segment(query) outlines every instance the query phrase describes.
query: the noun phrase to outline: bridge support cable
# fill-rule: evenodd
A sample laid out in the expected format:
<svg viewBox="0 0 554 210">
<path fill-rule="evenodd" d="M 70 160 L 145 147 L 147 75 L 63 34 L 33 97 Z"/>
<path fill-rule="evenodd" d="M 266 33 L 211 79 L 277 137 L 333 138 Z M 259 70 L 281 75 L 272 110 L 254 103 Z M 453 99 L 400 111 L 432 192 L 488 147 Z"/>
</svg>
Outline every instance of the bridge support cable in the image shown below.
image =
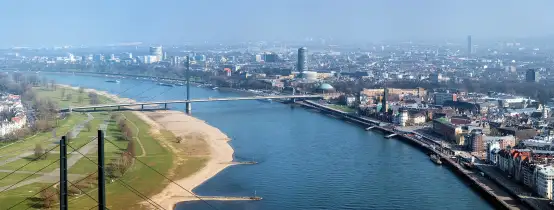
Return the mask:
<svg viewBox="0 0 554 210">
<path fill-rule="evenodd" d="M 34 194 L 15 204 L 8 208 L 6 209 L 8 210 L 12 209 L 17 206 L 30 199 L 38 195 L 44 191 L 50 188 L 55 186 L 55 185 L 59 183 L 60 182 L 56 182 L 46 187 Z M 46 198 L 48 199 L 52 197 L 57 195 L 58 194 L 53 194 Z M 32 206 L 29 206 L 26 210 L 30 208 L 32 208 Z"/>
<path fill-rule="evenodd" d="M 13 174 L 30 164 L 34 162 L 31 161 L 27 163 L 13 171 L 4 176 L 5 177 L 0 178 L 0 182 L 1 181 L 7 177 Z M 57 149 L 60 146 L 58 145 L 52 148 L 47 151 L 46 151 L 42 154 L 40 156 L 36 157 L 36 159 L 40 159 L 46 155 L 47 155 L 53 150 Z"/>
<path fill-rule="evenodd" d="M 126 183 L 120 179 L 115 180 L 121 185 L 141 198 L 153 206 L 157 209 L 161 209 L 166 210 L 164 207 L 159 204 L 149 198 L 143 194 L 142 193 Z"/>
<path fill-rule="evenodd" d="M 27 176 L 19 181 L 13 184 L 1 191 L 0 190 L 0 194 L 10 189 L 14 186 L 31 177 L 35 175 L 41 171 L 54 164 L 58 162 L 61 159 L 58 159 L 45 166 L 34 172 L 28 176 Z"/>
<path fill-rule="evenodd" d="M 124 90 L 119 92 L 120 93 L 113 94 L 119 97 L 122 94 L 132 89 L 137 87 L 137 86 L 142 84 L 147 81 L 149 80 L 143 80 L 143 81 L 136 85 L 134 85 Z M 149 88 L 148 88 L 147 91 L 151 89 Z"/>
<path fill-rule="evenodd" d="M 29 199 L 38 195 L 49 188 L 53 187 L 60 182 L 57 182 L 52 184 L 38 192 L 33 195 L 26 198 L 20 202 L 14 205 L 7 209 L 8 210 L 9 210 L 19 205 L 25 201 Z M 74 183 L 79 183 L 82 181 L 87 179 L 91 176 L 97 173 L 95 172 L 94 172 L 83 178 L 82 178 Z M 49 199 L 53 197 L 54 196 L 58 196 L 58 194 L 53 194 L 43 199 Z M 33 208 L 34 208 L 31 204 L 29 207 L 24 210 L 27 210 Z M 80 189 L 72 183 L 70 182 L 71 184 L 81 191 L 84 192 L 84 191 Z M 92 208 L 99 206 L 97 205 Z"/>
<path fill-rule="evenodd" d="M 135 189 L 126 183 L 119 179 L 116 179 L 116 181 L 133 193 L 144 200 L 145 201 L 153 206 L 157 209 L 162 209 L 166 210 L 162 206 L 156 203 L 152 200 L 143 194 L 139 191 Z M 77 150 L 74 151 L 76 151 L 86 159 L 100 167 L 98 163 L 97 163 Z M 98 206 L 100 209 L 100 204 Z M 71 147 L 70 145 L 67 146 Z M 99 181 L 100 184 L 100 179 Z M 100 178 L 100 174 L 99 177 Z"/>
<path fill-rule="evenodd" d="M 200 197 L 191 191 L 185 188 L 179 184 L 162 173 L 158 171 L 152 167 L 145 163 L 139 159 L 135 157 L 131 157 L 135 160 L 139 162 L 148 168 L 152 170 L 167 180 L 176 185 L 182 189 L 189 193 L 195 197 L 199 200 L 203 202 L 211 208 L 214 209 L 219 209 L 209 203 L 205 200 Z M 111 144 L 117 148 L 121 150 L 123 150 L 124 149 L 120 147 L 111 141 L 107 139 L 106 140 L 107 142 Z"/>
<path fill-rule="evenodd" d="M 14 186 L 31 177 L 35 175 L 41 171 L 47 168 L 61 160 L 62 159 L 58 159 L 50 163 L 36 171 L 22 179 L 15 183 L 9 186 L 0 192 L 0 194 L 10 189 Z M 59 147 L 60 147 L 61 144 L 60 144 L 43 153 L 43 154 L 37 157 L 37 159 L 41 158 L 46 155 L 47 155 L 53 150 Z M 1 180 L 14 173 L 20 170 L 26 166 L 34 162 L 30 162 L 26 164 L 13 171 L 9 174 L 0 179 Z M 49 188 L 59 183 L 61 188 L 61 182 L 59 181 L 55 183 L 43 189 L 32 196 L 31 197 L 33 197 L 37 195 L 48 188 Z M 9 208 L 10 209 L 22 203 L 30 198 L 30 197 L 28 197 L 23 200 L 15 205 Z M 90 141 L 86 144 L 82 145 L 79 149 L 90 143 Z M 51 197 L 58 194 L 53 194 L 55 195 L 49 196 Z M 60 151 L 61 155 L 62 151 Z"/>
</svg>

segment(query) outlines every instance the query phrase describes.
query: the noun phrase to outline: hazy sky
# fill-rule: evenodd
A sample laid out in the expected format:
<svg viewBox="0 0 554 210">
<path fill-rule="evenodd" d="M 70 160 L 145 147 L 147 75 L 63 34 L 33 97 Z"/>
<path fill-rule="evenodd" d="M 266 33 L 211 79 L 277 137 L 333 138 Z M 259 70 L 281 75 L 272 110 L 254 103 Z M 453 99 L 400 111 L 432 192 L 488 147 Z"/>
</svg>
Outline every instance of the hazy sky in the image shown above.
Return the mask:
<svg viewBox="0 0 554 210">
<path fill-rule="evenodd" d="M 456 39 L 465 40 L 465 36 L 471 34 L 475 38 L 543 36 L 554 34 L 554 0 L 548 0 L 59 0 L 58 0 L 0 0 L 0 47 L 27 46 L 76 45 L 80 44 L 93 45 L 139 41 L 146 43 L 175 44 L 186 42 L 217 41 L 300 40 L 308 37 L 368 42 L 392 39 Z"/>
</svg>

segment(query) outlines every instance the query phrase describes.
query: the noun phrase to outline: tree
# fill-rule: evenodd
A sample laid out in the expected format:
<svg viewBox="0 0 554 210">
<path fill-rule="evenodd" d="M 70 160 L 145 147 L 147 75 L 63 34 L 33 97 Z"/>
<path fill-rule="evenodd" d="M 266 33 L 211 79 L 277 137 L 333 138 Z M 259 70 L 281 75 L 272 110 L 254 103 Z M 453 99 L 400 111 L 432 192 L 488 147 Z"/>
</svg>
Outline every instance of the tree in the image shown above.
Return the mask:
<svg viewBox="0 0 554 210">
<path fill-rule="evenodd" d="M 65 96 L 66 90 L 64 87 L 61 91 L 61 97 L 64 98 Z"/>
<path fill-rule="evenodd" d="M 66 95 L 66 99 L 67 101 L 71 101 L 72 99 L 72 94 L 70 93 Z"/>
<path fill-rule="evenodd" d="M 47 188 L 49 189 L 42 190 L 40 193 L 40 198 L 39 198 L 42 202 L 42 206 L 47 209 L 51 208 L 57 203 L 58 199 L 57 195 L 58 195 L 57 191 L 51 188 Z"/>
<path fill-rule="evenodd" d="M 81 103 L 84 101 L 84 98 L 81 93 L 78 97 L 78 102 Z"/>
<path fill-rule="evenodd" d="M 79 87 L 78 91 L 80 94 L 84 93 L 84 88 L 83 87 Z"/>
<path fill-rule="evenodd" d="M 47 155 L 44 155 L 45 153 L 45 152 L 41 145 L 40 144 L 36 144 L 34 151 L 34 158 L 33 160 L 45 159 L 45 157 L 43 157 Z"/>
<path fill-rule="evenodd" d="M 66 136 L 66 143 L 69 144 L 72 139 L 72 133 L 70 130 L 67 134 L 66 132 L 65 138 Z"/>
<path fill-rule="evenodd" d="M 183 138 L 179 136 L 179 137 L 176 138 L 176 143 L 181 143 L 183 139 Z"/>
<path fill-rule="evenodd" d="M 132 139 L 130 139 L 128 143 L 128 145 L 126 149 L 126 153 L 131 157 L 136 157 L 134 140 Z"/>
<path fill-rule="evenodd" d="M 91 105 L 95 105 L 100 103 L 98 96 L 96 93 L 91 92 L 89 93 L 90 103 Z"/>
<path fill-rule="evenodd" d="M 92 128 L 92 125 L 88 122 L 86 122 L 85 125 L 84 125 L 88 132 L 90 132 Z"/>
<path fill-rule="evenodd" d="M 55 80 L 50 80 L 51 89 L 55 91 L 56 89 L 56 85 Z"/>
<path fill-rule="evenodd" d="M 15 82 L 20 83 L 21 83 L 24 78 L 22 73 L 20 72 L 16 72 L 12 74 L 12 78 Z"/>
<path fill-rule="evenodd" d="M 46 77 L 42 77 L 41 80 L 41 85 L 46 89 L 48 89 L 48 79 Z"/>
</svg>

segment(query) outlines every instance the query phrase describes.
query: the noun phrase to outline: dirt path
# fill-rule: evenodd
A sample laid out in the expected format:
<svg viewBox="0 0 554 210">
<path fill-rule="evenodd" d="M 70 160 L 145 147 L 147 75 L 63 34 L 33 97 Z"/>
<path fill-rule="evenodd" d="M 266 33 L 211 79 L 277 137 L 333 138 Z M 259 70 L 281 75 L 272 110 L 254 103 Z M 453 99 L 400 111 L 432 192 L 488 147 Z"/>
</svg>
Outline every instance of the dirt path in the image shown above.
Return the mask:
<svg viewBox="0 0 554 210">
<path fill-rule="evenodd" d="M 46 182 L 51 183 L 55 182 L 59 180 L 59 167 L 53 171 L 44 174 L 40 177 L 23 181 L 11 187 L 9 185 L 0 187 L 0 191 L 7 191 L 38 182 Z M 72 154 L 67 160 L 67 168 L 69 169 L 77 163 L 81 159 L 85 156 L 80 154 L 87 154 L 93 149 L 97 148 L 98 139 L 95 139 L 82 147 L 78 150 L 79 152 L 71 150 L 71 146 L 67 148 L 71 151 L 67 154 Z M 71 133 L 73 137 L 76 137 L 84 127 L 84 124 L 89 122 L 95 118 L 89 113 L 87 119 L 74 127 Z M 3 163 L 4 164 L 11 162 L 16 161 L 25 157 L 33 154 L 33 152 L 28 152 L 15 157 L 11 158 Z M 80 177 L 84 177 L 84 175 L 72 174 L 73 175 L 68 175 L 70 180 L 73 180 Z"/>
<path fill-rule="evenodd" d="M 136 139 L 141 149 L 141 155 L 135 157 L 144 157 L 146 156 L 146 152 L 144 147 L 141 141 L 140 142 L 139 134 L 140 130 L 136 124 L 130 120 L 129 121 L 126 117 L 125 119 L 129 122 L 134 126 L 136 130 L 136 135 L 135 133 L 134 139 Z"/>
</svg>

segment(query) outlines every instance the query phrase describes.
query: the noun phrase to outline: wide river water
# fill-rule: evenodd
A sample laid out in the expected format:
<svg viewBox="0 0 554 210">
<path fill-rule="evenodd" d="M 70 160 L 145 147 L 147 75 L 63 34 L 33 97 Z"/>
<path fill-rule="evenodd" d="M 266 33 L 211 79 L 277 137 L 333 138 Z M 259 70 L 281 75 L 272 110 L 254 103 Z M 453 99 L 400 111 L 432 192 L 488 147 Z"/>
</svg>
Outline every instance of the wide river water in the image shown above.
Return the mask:
<svg viewBox="0 0 554 210">
<path fill-rule="evenodd" d="M 229 142 L 235 151 L 234 158 L 240 161 L 258 161 L 256 165 L 240 165 L 229 167 L 194 190 L 198 195 L 235 196 L 250 196 L 254 194 L 263 197 L 263 201 L 242 201 L 238 202 L 218 201 L 208 201 L 219 209 L 294 210 L 325 209 L 443 209 L 461 210 L 493 209 L 488 203 L 445 167 L 433 164 L 426 155 L 416 148 L 394 139 L 386 139 L 379 133 L 368 132 L 358 126 L 327 116 L 300 108 L 292 108 L 288 105 L 258 101 L 232 101 L 232 102 L 193 103 L 193 115 L 220 129 L 233 140 Z M 118 84 L 105 82 L 108 78 L 91 76 L 63 74 L 43 74 L 58 83 L 102 90 L 139 101 L 150 101 L 186 99 L 186 87 L 172 87 L 158 86 L 155 82 L 142 80 L 124 79 Z M 237 93 L 215 91 L 210 89 L 193 87 L 191 91 L 191 98 L 225 97 L 237 96 Z M 177 209 L 212 209 L 203 202 L 195 201 L 177 205 Z M 184 110 L 184 105 L 170 105 L 171 109 Z"/>
</svg>

